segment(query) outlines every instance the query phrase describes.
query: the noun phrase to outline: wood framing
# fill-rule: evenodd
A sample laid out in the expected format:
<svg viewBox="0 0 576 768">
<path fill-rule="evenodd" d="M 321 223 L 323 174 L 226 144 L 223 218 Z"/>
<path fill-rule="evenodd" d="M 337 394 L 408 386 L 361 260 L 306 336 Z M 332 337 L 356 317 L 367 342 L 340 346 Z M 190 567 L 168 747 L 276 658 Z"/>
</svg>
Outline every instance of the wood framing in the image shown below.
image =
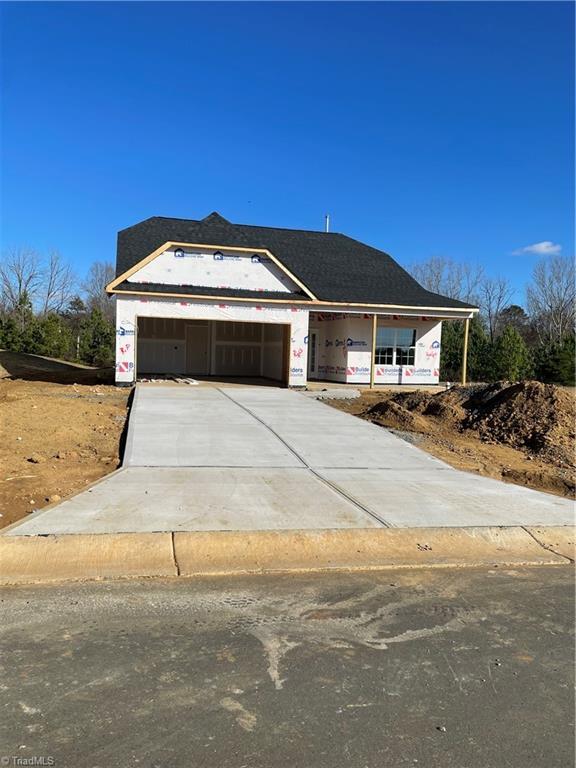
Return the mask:
<svg viewBox="0 0 576 768">
<path fill-rule="evenodd" d="M 370 376 L 370 389 L 374 389 L 375 377 L 375 356 L 376 350 L 377 328 L 377 315 L 373 313 L 372 320 L 372 336 L 371 353 Z"/>
<path fill-rule="evenodd" d="M 283 373 L 283 380 L 285 387 L 289 387 L 290 365 L 291 337 L 291 325 L 287 324 L 284 324 L 282 345 L 283 353 L 283 363 L 282 367 Z"/>
<path fill-rule="evenodd" d="M 298 305 L 313 311 L 319 307 L 357 307 L 359 312 L 363 308 L 369 309 L 374 308 L 382 310 L 409 310 L 413 313 L 428 312 L 446 312 L 472 315 L 478 312 L 479 308 L 418 307 L 407 305 L 392 305 L 342 302 L 318 300 L 310 301 L 287 299 L 263 299 L 257 297 L 247 298 L 241 297 L 221 296 L 210 294 L 182 294 L 178 293 L 108 289 L 111 284 L 105 289 L 108 293 L 119 295 L 130 295 L 197 300 L 206 302 L 215 301 L 228 303 L 241 302 L 246 302 L 254 304 L 275 304 Z M 435 319 L 438 317 L 433 315 L 431 319 Z M 451 320 L 460 318 L 447 318 Z"/>
<path fill-rule="evenodd" d="M 464 332 L 463 349 L 462 362 L 461 381 L 462 385 L 466 385 L 467 381 L 467 362 L 468 350 L 469 328 L 469 320 L 467 317 L 464 322 Z"/>
</svg>

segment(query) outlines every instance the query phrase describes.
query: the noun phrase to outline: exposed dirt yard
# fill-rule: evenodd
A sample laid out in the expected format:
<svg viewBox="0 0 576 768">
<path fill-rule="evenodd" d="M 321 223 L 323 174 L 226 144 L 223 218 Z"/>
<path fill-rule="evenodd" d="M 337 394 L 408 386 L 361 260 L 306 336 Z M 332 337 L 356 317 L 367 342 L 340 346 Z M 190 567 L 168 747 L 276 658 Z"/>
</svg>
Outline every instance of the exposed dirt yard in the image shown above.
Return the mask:
<svg viewBox="0 0 576 768">
<path fill-rule="evenodd" d="M 420 447 L 454 467 L 566 497 L 574 498 L 576 477 L 575 460 L 575 424 L 576 414 L 574 390 L 533 382 L 515 384 L 502 383 L 456 387 L 444 392 L 430 393 L 425 391 L 407 392 L 364 391 L 356 400 L 325 401 L 332 406 L 393 430 Z"/>
<path fill-rule="evenodd" d="M 93 369 L 26 355 L 0 352 L 0 528 L 14 523 L 33 511 L 71 495 L 117 468 L 119 464 L 121 438 L 126 420 L 129 391 L 104 383 L 111 380 L 110 372 Z"/>
</svg>

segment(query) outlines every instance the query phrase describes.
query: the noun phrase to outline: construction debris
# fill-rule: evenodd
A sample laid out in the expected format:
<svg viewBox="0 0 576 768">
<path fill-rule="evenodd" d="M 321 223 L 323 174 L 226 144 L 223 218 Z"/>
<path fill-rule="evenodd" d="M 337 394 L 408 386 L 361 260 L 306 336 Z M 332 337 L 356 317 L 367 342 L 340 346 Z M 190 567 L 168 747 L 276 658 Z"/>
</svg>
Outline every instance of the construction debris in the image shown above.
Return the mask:
<svg viewBox="0 0 576 768">
<path fill-rule="evenodd" d="M 172 381 L 181 384 L 192 385 L 192 386 L 200 384 L 197 380 L 189 377 L 179 377 L 167 374 L 163 375 L 158 374 L 153 377 L 138 377 L 138 382 L 143 383 L 164 383 L 167 381 Z"/>
<path fill-rule="evenodd" d="M 307 390 L 304 394 L 315 399 L 322 400 L 335 400 L 340 399 L 349 400 L 358 398 L 361 394 L 358 389 L 338 388 L 328 388 L 320 390 Z"/>
</svg>

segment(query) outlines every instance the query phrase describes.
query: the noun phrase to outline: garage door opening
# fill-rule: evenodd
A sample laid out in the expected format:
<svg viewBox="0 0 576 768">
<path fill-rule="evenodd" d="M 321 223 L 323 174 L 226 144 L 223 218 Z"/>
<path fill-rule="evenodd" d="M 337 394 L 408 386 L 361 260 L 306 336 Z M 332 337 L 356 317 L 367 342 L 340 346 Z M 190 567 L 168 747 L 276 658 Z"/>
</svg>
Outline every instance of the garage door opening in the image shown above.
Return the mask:
<svg viewBox="0 0 576 768">
<path fill-rule="evenodd" d="M 184 376 L 196 378 L 221 378 L 264 379 L 287 385 L 290 335 L 290 326 L 281 324 L 203 320 L 188 320 L 138 317 L 136 368 L 138 377 L 171 376 Z"/>
</svg>

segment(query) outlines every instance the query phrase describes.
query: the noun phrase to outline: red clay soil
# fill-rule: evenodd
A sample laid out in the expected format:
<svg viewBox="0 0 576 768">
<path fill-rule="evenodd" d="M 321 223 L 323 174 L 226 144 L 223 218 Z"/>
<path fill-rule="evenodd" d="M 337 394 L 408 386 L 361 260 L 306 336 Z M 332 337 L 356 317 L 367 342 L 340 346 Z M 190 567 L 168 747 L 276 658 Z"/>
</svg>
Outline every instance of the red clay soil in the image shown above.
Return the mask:
<svg viewBox="0 0 576 768">
<path fill-rule="evenodd" d="M 75 368 L 68 364 L 35 359 L 2 352 L 0 356 L 0 375 L 0 422 L 1 426 L 0 455 L 0 528 L 15 522 L 32 512 L 78 491 L 117 468 L 119 461 L 121 438 L 127 415 L 128 390 L 100 383 L 101 373 L 93 369 Z M 10 379 L 11 375 L 25 376 L 32 380 L 18 378 Z"/>
</svg>

